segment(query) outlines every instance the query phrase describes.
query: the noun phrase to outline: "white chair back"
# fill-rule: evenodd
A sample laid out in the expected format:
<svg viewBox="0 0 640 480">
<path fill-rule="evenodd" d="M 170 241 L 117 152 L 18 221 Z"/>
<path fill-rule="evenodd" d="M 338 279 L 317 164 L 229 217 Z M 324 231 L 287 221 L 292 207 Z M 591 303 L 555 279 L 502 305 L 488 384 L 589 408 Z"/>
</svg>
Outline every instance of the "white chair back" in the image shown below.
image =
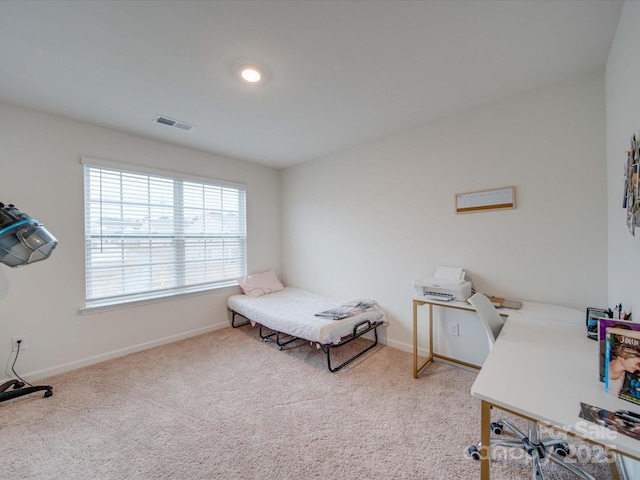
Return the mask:
<svg viewBox="0 0 640 480">
<path fill-rule="evenodd" d="M 500 315 L 489 298 L 481 293 L 476 293 L 468 299 L 469 303 L 474 307 L 482 321 L 487 333 L 490 349 L 491 349 L 504 325 L 504 320 Z"/>
</svg>

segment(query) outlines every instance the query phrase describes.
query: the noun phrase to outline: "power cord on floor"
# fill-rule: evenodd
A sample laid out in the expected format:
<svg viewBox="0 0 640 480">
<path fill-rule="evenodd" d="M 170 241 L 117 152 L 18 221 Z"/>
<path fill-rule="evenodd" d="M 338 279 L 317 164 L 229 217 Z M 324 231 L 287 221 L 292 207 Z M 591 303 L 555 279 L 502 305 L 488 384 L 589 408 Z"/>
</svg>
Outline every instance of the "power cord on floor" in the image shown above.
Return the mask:
<svg viewBox="0 0 640 480">
<path fill-rule="evenodd" d="M 17 361 L 20 352 L 20 348 L 22 341 L 23 340 L 19 340 L 15 343 L 17 343 L 16 355 L 12 364 L 11 369 L 16 378 L 24 384 L 28 385 L 29 386 L 34 386 L 28 382 L 20 377 L 16 371 L 15 369 L 15 365 Z"/>
</svg>

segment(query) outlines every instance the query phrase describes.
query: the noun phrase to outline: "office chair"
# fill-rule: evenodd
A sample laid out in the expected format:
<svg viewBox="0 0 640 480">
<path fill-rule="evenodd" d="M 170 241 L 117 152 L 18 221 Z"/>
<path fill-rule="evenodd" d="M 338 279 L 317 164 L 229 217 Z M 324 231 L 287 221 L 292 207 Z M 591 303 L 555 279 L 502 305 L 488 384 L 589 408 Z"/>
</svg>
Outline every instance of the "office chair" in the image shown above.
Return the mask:
<svg viewBox="0 0 640 480">
<path fill-rule="evenodd" d="M 565 441 L 555 438 L 541 438 L 540 425 L 534 421 L 528 421 L 528 434 L 524 433 L 511 422 L 505 419 L 491 423 L 491 431 L 497 435 L 501 434 L 506 426 L 518 439 L 517 440 L 501 439 L 492 437 L 490 444 L 494 446 L 512 447 L 524 449 L 532 458 L 532 480 L 541 480 L 545 478 L 542 470 L 542 459 L 547 458 L 582 478 L 589 480 L 595 480 L 595 478 L 572 464 L 567 463 L 563 460 L 569 453 L 569 446 Z M 480 293 L 476 293 L 467 300 L 476 310 L 486 330 L 490 351 L 504 325 L 504 320 L 495 308 L 492 302 L 484 295 Z M 480 452 L 481 442 L 468 447 L 468 452 L 473 459 L 480 460 Z"/>
</svg>

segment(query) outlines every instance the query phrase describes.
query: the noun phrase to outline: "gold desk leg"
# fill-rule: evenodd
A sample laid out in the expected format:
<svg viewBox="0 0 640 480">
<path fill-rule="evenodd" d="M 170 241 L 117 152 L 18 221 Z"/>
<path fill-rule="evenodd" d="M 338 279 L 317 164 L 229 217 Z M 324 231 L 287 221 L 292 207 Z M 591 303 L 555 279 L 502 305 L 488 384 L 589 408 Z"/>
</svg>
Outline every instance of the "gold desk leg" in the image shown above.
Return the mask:
<svg viewBox="0 0 640 480">
<path fill-rule="evenodd" d="M 481 474 L 480 476 L 481 480 L 490 480 L 490 440 L 491 430 L 490 426 L 491 420 L 491 404 L 483 400 L 481 402 L 481 445 L 479 450 L 480 456 L 480 466 Z"/>
<path fill-rule="evenodd" d="M 417 309 L 419 305 L 424 305 L 424 302 L 420 302 L 414 299 L 413 304 L 413 369 L 413 375 L 414 379 L 417 379 L 420 371 L 433 360 L 433 356 L 432 351 L 433 351 L 432 332 L 432 315 L 433 309 L 431 304 L 429 304 L 429 314 L 430 350 L 429 355 L 421 365 L 418 364 L 418 338 L 417 315 Z"/>
<path fill-rule="evenodd" d="M 621 478 L 616 461 L 618 460 L 618 454 L 612 451 L 607 450 L 605 446 L 605 449 L 609 462 L 612 480 L 620 480 Z"/>
<path fill-rule="evenodd" d="M 433 343 L 433 306 L 430 302 L 429 307 L 429 355 L 432 359 L 434 354 Z"/>
<path fill-rule="evenodd" d="M 413 302 L 413 359 L 414 363 L 413 368 L 413 375 L 414 379 L 418 379 L 418 355 L 417 324 L 417 312 L 418 304 L 415 299 Z"/>
</svg>

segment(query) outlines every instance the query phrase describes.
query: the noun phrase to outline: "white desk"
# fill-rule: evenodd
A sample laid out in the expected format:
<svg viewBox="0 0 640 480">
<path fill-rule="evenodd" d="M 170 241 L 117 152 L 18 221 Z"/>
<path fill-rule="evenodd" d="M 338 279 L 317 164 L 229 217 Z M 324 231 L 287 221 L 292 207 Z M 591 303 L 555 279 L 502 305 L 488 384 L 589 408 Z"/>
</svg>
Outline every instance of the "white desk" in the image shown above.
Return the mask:
<svg viewBox="0 0 640 480">
<path fill-rule="evenodd" d="M 613 411 L 624 409 L 640 412 L 640 407 L 610 396 L 604 392 L 604 385 L 599 380 L 598 360 L 599 355 L 597 342 L 586 337 L 584 312 L 561 307 L 530 302 L 525 302 L 520 310 L 500 311 L 509 315 L 502 331 L 470 390 L 473 396 L 482 400 L 481 413 L 481 480 L 490 480 L 489 457 L 484 450 L 490 443 L 490 407 L 493 406 L 555 428 L 604 447 L 610 451 L 640 460 L 640 441 L 589 422 L 579 417 L 581 402 Z"/>
</svg>

